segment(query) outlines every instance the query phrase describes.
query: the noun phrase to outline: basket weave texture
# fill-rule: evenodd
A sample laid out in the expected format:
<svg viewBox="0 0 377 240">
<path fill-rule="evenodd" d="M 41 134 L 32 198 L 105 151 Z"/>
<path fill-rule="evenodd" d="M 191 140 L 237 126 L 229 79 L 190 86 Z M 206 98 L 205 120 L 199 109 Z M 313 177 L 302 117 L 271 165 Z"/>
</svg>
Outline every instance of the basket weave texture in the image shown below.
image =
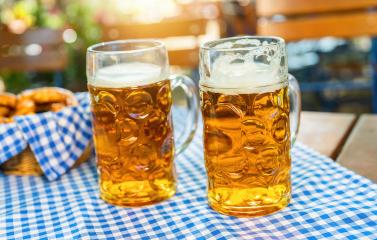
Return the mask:
<svg viewBox="0 0 377 240">
<path fill-rule="evenodd" d="M 43 172 L 38 163 L 33 153 L 28 146 L 24 151 L 0 165 L 0 170 L 4 173 L 8 175 L 29 176 L 42 176 Z M 73 168 L 78 167 L 81 163 L 85 162 L 90 158 L 91 154 L 91 143 L 86 148 L 82 154 L 72 167 Z"/>
</svg>

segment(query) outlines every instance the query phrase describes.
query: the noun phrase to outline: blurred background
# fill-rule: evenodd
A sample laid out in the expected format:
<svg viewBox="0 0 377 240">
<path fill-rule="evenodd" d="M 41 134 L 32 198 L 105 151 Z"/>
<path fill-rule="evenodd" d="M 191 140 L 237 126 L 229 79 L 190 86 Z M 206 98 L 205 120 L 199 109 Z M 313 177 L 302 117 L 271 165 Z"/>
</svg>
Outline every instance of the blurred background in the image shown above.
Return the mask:
<svg viewBox="0 0 377 240">
<path fill-rule="evenodd" d="M 166 42 L 173 71 L 188 74 L 198 81 L 198 48 L 202 42 L 223 37 L 242 35 L 276 35 L 288 40 L 289 71 L 298 78 L 303 94 L 303 109 L 307 110 L 356 113 L 377 112 L 377 39 L 377 0 L 238 0 L 116 0 L 0 0 L 0 90 L 17 93 L 24 89 L 45 86 L 60 86 L 76 91 L 86 91 L 85 60 L 86 48 L 92 44 L 103 41 L 133 38 L 159 38 Z"/>
</svg>

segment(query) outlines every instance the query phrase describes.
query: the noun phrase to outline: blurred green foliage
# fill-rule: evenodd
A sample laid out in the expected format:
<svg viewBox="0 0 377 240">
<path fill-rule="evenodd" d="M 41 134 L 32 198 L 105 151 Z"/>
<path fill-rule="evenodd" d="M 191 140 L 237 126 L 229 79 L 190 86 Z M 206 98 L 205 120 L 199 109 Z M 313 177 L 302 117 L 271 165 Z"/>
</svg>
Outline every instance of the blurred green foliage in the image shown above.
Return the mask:
<svg viewBox="0 0 377 240">
<path fill-rule="evenodd" d="M 15 21 L 20 25 L 26 29 L 39 27 L 57 29 L 72 29 L 77 33 L 77 38 L 73 43 L 65 43 L 69 54 L 68 65 L 63 75 L 63 82 L 65 87 L 78 91 L 85 90 L 86 86 L 85 65 L 85 56 L 87 47 L 99 41 L 100 37 L 100 30 L 95 20 L 95 9 L 91 8 L 91 4 L 86 1 L 66 0 L 0 0 L 1 9 L 0 14 L 0 27 L 3 27 L 11 31 Z M 0 71 L 0 77 L 4 81 L 7 91 L 14 92 L 18 92 L 26 88 L 36 87 L 42 85 L 53 85 L 53 73 L 20 73 L 5 71 Z"/>
</svg>

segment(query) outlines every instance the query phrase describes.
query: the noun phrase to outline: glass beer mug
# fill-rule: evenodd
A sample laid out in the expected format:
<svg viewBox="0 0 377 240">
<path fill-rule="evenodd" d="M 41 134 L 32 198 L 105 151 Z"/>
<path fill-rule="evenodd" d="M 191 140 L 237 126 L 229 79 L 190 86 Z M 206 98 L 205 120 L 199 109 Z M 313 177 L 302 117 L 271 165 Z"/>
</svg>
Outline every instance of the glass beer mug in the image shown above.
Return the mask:
<svg viewBox="0 0 377 240">
<path fill-rule="evenodd" d="M 198 98 L 194 81 L 184 76 L 170 77 L 167 50 L 162 42 L 151 40 L 127 40 L 102 43 L 89 47 L 87 53 L 87 73 L 88 85 L 91 101 L 91 108 L 93 119 L 93 131 L 99 177 L 100 197 L 108 203 L 124 206 L 140 206 L 155 203 L 171 197 L 176 191 L 176 179 L 173 158 L 185 149 L 191 140 L 196 127 Z M 188 107 L 188 116 L 185 130 L 176 141 L 177 147 L 174 151 L 173 127 L 171 110 L 172 104 L 172 91 L 177 87 L 181 87 L 187 95 Z"/>
<path fill-rule="evenodd" d="M 204 145 L 205 161 L 208 178 L 208 197 L 209 205 L 215 210 L 224 214 L 243 217 L 266 215 L 284 208 L 290 202 L 291 190 L 290 175 L 291 165 L 290 150 L 297 134 L 301 104 L 299 87 L 295 78 L 288 74 L 286 50 L 284 40 L 277 37 L 262 37 L 246 36 L 223 39 L 206 43 L 201 47 L 200 56 L 200 84 L 201 106 L 204 124 Z"/>
</svg>

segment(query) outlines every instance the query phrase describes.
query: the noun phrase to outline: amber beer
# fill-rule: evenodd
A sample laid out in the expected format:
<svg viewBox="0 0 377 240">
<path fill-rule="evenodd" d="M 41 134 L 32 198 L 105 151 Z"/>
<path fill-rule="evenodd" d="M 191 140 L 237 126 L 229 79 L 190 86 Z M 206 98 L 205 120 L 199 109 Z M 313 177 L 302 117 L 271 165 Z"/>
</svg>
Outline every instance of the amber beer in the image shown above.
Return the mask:
<svg viewBox="0 0 377 240">
<path fill-rule="evenodd" d="M 287 206 L 290 200 L 291 190 L 290 171 L 291 167 L 290 150 L 298 132 L 301 101 L 299 85 L 296 79 L 288 73 L 286 48 L 284 40 L 278 37 L 254 36 L 242 36 L 211 41 L 202 45 L 200 49 L 200 74 L 201 108 L 203 117 L 204 143 L 204 154 L 208 178 L 208 203 L 215 211 L 225 214 L 240 217 L 250 217 L 266 215 L 277 211 Z"/>
<path fill-rule="evenodd" d="M 175 194 L 176 188 L 174 166 L 173 162 L 174 152 L 171 112 L 171 89 L 169 80 L 162 80 L 158 81 L 146 72 L 138 74 L 137 86 L 119 86 L 114 88 L 107 86 L 111 81 L 111 74 L 105 69 L 100 80 L 94 81 L 95 85 L 88 84 L 92 105 L 94 140 L 97 157 L 97 165 L 99 172 L 100 197 L 111 204 L 130 206 L 136 206 L 154 203 L 165 199 Z M 129 79 L 120 82 L 135 82 L 134 76 L 128 76 Z M 142 70 L 149 71 L 147 65 Z M 125 71 L 126 66 L 121 71 Z M 114 68 L 110 72 L 115 72 Z"/>
<path fill-rule="evenodd" d="M 99 43 L 89 47 L 87 51 L 86 68 L 88 87 L 90 93 L 93 122 L 93 135 L 96 153 L 100 196 L 107 203 L 128 207 L 148 205 L 167 199 L 176 193 L 176 177 L 174 163 L 174 157 L 183 152 L 191 141 L 197 125 L 198 103 L 197 89 L 192 79 L 182 75 L 170 75 L 167 49 L 162 41 L 147 39 L 129 39 L 109 42 Z M 182 89 L 187 101 L 187 116 L 184 124 L 185 128 L 176 140 L 173 136 L 172 111 L 172 91 L 177 88 Z"/>
<path fill-rule="evenodd" d="M 265 88 L 262 92 L 252 93 L 240 93 L 224 89 L 208 88 L 201 85 L 201 104 L 204 123 L 204 141 L 205 159 L 208 177 L 208 197 L 210 206 L 219 212 L 230 215 L 243 216 L 253 216 L 264 215 L 279 210 L 288 204 L 290 196 L 290 150 L 289 108 L 288 87 L 283 85 L 275 85 Z"/>
</svg>

